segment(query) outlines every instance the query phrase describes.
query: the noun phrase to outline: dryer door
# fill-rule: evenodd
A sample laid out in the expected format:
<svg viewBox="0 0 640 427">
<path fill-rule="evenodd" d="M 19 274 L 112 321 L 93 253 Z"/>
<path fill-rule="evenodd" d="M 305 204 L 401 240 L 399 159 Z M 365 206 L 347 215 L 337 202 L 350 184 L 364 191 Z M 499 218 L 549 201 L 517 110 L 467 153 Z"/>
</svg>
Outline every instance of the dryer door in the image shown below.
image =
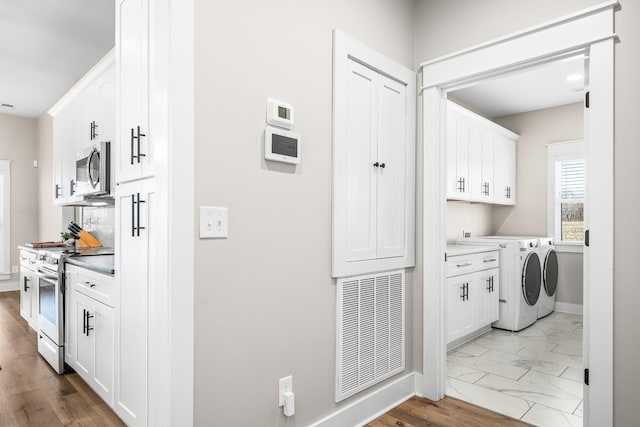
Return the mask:
<svg viewBox="0 0 640 427">
<path fill-rule="evenodd" d="M 558 273 L 558 263 L 556 251 L 554 249 L 550 249 L 547 253 L 544 264 L 544 272 L 543 276 L 544 288 L 545 292 L 549 297 L 553 297 L 555 294 L 557 289 Z"/>
<path fill-rule="evenodd" d="M 531 306 L 534 306 L 538 300 L 540 293 L 542 280 L 541 275 L 541 266 L 539 258 L 537 254 L 532 252 L 527 255 L 523 265 L 522 276 L 522 291 L 523 297 L 526 303 Z"/>
</svg>

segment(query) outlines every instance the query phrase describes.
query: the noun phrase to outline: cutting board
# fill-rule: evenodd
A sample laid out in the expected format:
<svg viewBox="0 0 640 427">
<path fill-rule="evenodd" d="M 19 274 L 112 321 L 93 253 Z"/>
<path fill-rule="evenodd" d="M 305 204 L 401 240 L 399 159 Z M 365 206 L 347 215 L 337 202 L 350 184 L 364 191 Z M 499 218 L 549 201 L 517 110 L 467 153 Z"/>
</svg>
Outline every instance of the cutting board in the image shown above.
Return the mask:
<svg viewBox="0 0 640 427">
<path fill-rule="evenodd" d="M 26 247 L 39 248 L 44 248 L 61 247 L 65 247 L 65 244 L 62 242 L 35 242 L 31 243 L 26 243 L 25 245 Z"/>
</svg>

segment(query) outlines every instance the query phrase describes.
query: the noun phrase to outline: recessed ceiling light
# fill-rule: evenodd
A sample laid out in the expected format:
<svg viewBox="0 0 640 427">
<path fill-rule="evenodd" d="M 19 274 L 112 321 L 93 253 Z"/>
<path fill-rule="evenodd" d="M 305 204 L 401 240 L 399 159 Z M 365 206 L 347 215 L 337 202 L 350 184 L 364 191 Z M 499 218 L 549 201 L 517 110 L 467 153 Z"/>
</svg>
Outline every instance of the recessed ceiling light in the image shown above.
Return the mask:
<svg viewBox="0 0 640 427">
<path fill-rule="evenodd" d="M 583 79 L 583 74 L 575 73 L 577 74 L 572 74 L 568 76 L 567 76 L 566 80 L 569 82 L 575 82 Z"/>
</svg>

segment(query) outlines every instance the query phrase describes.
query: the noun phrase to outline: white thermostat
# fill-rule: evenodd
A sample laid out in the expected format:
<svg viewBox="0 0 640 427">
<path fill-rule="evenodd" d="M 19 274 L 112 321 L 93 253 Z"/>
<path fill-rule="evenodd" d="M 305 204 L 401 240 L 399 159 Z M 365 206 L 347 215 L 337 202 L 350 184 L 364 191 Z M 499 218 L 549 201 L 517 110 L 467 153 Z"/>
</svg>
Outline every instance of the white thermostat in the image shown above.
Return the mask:
<svg viewBox="0 0 640 427">
<path fill-rule="evenodd" d="M 265 159 L 275 161 L 294 164 L 299 164 L 301 161 L 301 138 L 300 134 L 267 126 L 265 129 L 264 142 L 265 140 Z"/>
<path fill-rule="evenodd" d="M 267 98 L 267 123 L 290 130 L 294 127 L 294 109 L 292 105 L 272 98 Z"/>
</svg>

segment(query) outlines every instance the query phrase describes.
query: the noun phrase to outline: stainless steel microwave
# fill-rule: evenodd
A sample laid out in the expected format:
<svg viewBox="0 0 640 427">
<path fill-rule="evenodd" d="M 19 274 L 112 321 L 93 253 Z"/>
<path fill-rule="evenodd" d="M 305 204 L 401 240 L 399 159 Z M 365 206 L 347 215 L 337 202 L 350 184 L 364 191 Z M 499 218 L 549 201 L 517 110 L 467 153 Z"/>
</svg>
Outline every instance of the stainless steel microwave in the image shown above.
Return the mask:
<svg viewBox="0 0 640 427">
<path fill-rule="evenodd" d="M 76 177 L 75 188 L 73 194 L 92 197 L 109 195 L 110 191 L 110 142 L 101 142 L 78 154 L 76 162 Z"/>
</svg>

